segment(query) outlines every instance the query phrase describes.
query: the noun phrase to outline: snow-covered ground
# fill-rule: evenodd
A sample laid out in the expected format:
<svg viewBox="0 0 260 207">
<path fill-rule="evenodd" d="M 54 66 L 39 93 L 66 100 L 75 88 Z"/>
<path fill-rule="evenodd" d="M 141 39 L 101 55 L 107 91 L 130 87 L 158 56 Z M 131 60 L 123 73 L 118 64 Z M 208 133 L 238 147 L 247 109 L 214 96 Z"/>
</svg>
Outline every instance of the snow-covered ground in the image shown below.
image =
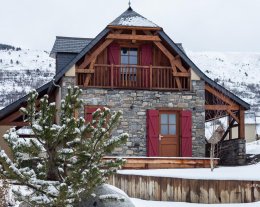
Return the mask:
<svg viewBox="0 0 260 207">
<path fill-rule="evenodd" d="M 133 198 L 131 198 L 132 202 L 134 203 L 135 207 L 245 207 L 260 207 L 260 202 L 253 203 L 237 204 L 196 204 L 192 203 L 176 202 L 171 202 L 153 201 L 149 201 Z"/>
<path fill-rule="evenodd" d="M 252 155 L 260 154 L 260 140 L 252 142 L 246 144 L 246 148 L 247 154 L 254 154 Z"/>
<path fill-rule="evenodd" d="M 260 181 L 260 163 L 252 165 L 235 167 L 222 167 L 216 168 L 212 173 L 209 168 L 203 168 L 181 169 L 162 169 L 140 170 L 121 170 L 117 172 L 120 174 L 140 175 L 147 176 L 172 177 L 175 178 L 198 179 L 205 180 L 205 179 L 210 180 L 249 180 Z"/>
</svg>

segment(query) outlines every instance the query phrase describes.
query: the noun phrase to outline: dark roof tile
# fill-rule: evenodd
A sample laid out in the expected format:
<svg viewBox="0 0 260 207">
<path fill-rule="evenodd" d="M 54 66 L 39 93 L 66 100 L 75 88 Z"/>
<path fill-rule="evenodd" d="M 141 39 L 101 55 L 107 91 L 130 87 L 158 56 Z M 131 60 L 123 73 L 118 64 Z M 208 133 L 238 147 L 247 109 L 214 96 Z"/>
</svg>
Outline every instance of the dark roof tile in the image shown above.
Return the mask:
<svg viewBox="0 0 260 207">
<path fill-rule="evenodd" d="M 50 54 L 51 57 L 55 58 L 55 54 L 59 52 L 64 53 L 80 53 L 81 50 L 92 41 L 92 38 L 83 38 L 69 37 L 65 37 L 57 36 L 53 47 Z"/>
</svg>

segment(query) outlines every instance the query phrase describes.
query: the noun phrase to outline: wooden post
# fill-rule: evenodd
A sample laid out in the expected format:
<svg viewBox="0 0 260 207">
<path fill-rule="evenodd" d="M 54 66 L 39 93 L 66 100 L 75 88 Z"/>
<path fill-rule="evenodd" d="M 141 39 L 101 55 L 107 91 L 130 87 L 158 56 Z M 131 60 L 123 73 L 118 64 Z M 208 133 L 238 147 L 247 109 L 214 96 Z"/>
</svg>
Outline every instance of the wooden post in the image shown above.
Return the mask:
<svg viewBox="0 0 260 207">
<path fill-rule="evenodd" d="M 238 134 L 240 139 L 245 139 L 245 120 L 244 120 L 245 118 L 244 109 L 240 107 L 239 114 L 239 121 L 240 119 L 238 130 Z"/>
<path fill-rule="evenodd" d="M 232 120 L 232 118 L 229 114 L 228 119 L 228 124 L 230 127 Z M 231 141 L 232 137 L 232 128 L 230 128 L 229 131 L 229 138 Z"/>
<path fill-rule="evenodd" d="M 111 77 L 111 87 L 113 90 L 114 82 L 113 84 L 114 80 L 113 72 L 114 68 L 114 66 L 112 63 L 111 68 L 111 75 L 110 73 Z"/>
<path fill-rule="evenodd" d="M 152 77 L 152 68 L 153 70 L 152 65 L 150 65 L 150 81 L 149 79 L 150 83 L 150 91 L 152 88 L 153 80 L 152 79 L 153 75 Z"/>
</svg>

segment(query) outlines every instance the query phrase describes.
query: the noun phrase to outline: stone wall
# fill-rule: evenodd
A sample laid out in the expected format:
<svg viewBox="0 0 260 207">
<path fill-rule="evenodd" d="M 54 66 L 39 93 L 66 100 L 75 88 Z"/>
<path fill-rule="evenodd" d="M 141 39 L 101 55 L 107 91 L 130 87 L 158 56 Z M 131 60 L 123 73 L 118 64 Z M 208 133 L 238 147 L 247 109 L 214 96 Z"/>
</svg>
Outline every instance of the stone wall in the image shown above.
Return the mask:
<svg viewBox="0 0 260 207">
<path fill-rule="evenodd" d="M 245 165 L 246 163 L 246 140 L 242 139 L 233 139 L 229 140 L 226 140 L 222 142 L 217 145 L 215 151 L 216 157 L 220 158 L 220 160 L 219 165 L 230 166 Z M 210 148 L 210 144 L 207 144 L 206 147 L 206 156 L 209 157 Z"/>
<path fill-rule="evenodd" d="M 122 132 L 127 132 L 130 136 L 126 145 L 116 149 L 113 155 L 142 156 L 146 156 L 146 113 L 147 109 L 154 109 L 162 107 L 173 108 L 188 110 L 192 110 L 193 125 L 192 130 L 193 154 L 194 157 L 198 157 L 205 156 L 204 128 L 205 118 L 205 109 L 204 111 L 205 98 L 204 81 L 193 81 L 192 84 L 193 88 L 192 91 L 186 92 L 165 92 L 161 91 L 139 90 L 97 89 L 91 88 L 87 89 L 83 89 L 82 98 L 85 105 L 100 105 L 109 107 L 112 110 L 119 110 L 123 111 L 123 118 L 121 123 L 114 135 L 116 135 Z M 62 96 L 63 98 L 66 92 L 66 87 L 75 83 L 75 79 L 72 77 L 64 77 L 62 83 Z M 83 116 L 83 109 L 80 115 Z"/>
</svg>

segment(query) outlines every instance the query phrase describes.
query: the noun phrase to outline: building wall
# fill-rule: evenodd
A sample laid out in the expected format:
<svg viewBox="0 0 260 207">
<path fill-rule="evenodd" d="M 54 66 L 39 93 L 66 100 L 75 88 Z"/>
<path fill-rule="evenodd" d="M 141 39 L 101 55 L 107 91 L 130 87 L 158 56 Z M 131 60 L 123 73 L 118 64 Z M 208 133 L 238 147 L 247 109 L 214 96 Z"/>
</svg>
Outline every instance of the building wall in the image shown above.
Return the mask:
<svg viewBox="0 0 260 207">
<path fill-rule="evenodd" d="M 256 125 L 254 124 L 245 124 L 245 134 L 246 142 L 251 142 L 256 141 Z M 232 127 L 232 138 L 238 138 L 238 127 L 234 127 L 233 129 Z"/>
<path fill-rule="evenodd" d="M 147 109 L 153 109 L 162 107 L 175 108 L 187 110 L 192 110 L 193 116 L 192 114 L 193 124 L 192 131 L 193 153 L 194 158 L 195 157 L 205 156 L 205 144 L 204 139 L 205 129 L 204 125 L 205 123 L 205 112 L 204 108 L 205 100 L 205 96 L 204 81 L 192 81 L 192 92 L 165 92 L 159 91 L 139 90 L 95 89 L 84 89 L 81 97 L 83 100 L 85 105 L 100 105 L 109 107 L 112 110 L 119 110 L 123 111 L 123 115 L 121 124 L 114 133 L 114 135 L 125 132 L 129 133 L 130 137 L 126 145 L 116 149 L 113 155 L 142 156 L 146 156 L 146 113 Z M 75 84 L 75 77 L 64 77 L 62 81 L 62 99 L 65 95 L 67 86 Z M 84 116 L 84 112 L 83 109 L 79 115 Z M 133 109 L 129 109 L 131 105 L 133 105 Z"/>
</svg>

